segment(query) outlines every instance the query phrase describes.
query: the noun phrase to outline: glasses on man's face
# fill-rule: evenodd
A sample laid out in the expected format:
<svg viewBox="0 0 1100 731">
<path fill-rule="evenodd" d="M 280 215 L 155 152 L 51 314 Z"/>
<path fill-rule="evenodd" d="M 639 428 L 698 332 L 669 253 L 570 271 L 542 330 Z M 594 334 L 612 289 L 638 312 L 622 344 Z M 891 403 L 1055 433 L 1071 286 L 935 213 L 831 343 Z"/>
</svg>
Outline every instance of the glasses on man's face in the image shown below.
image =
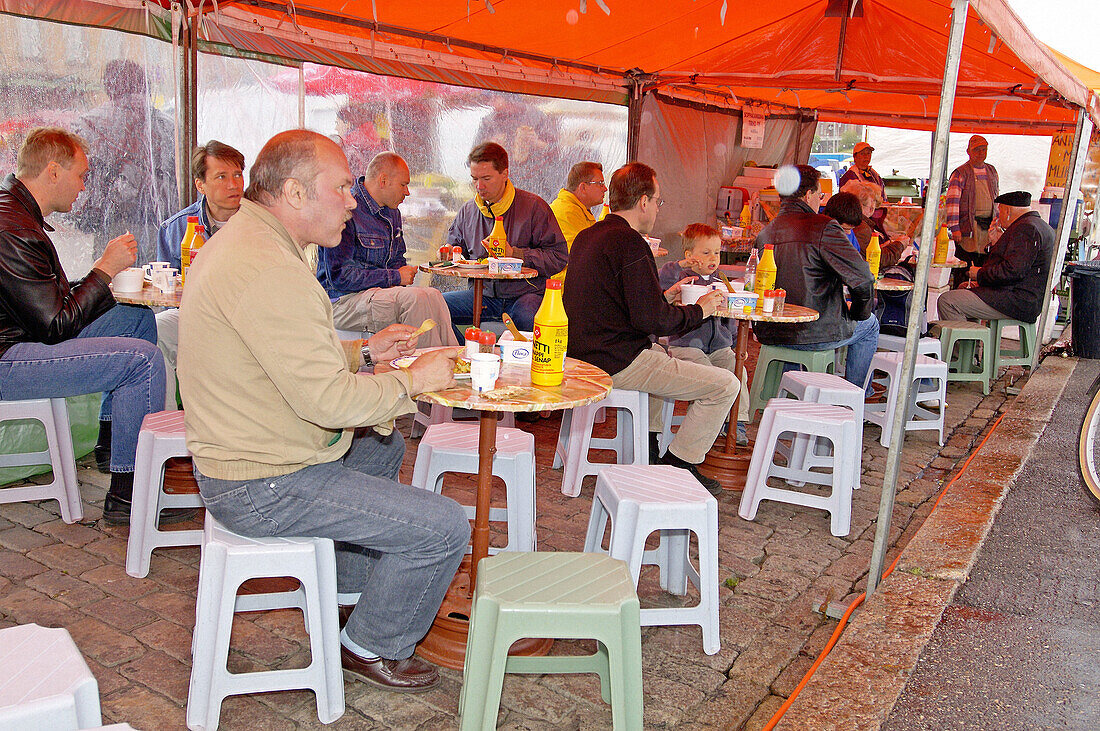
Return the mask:
<svg viewBox="0 0 1100 731">
<path fill-rule="evenodd" d="M 601 180 L 595 180 L 591 181 L 586 181 L 586 184 L 596 186 L 605 189 L 607 188 L 605 181 Z"/>
<path fill-rule="evenodd" d="M 658 209 L 664 205 L 665 201 L 663 198 L 657 197 L 651 197 L 650 200 L 652 202 L 656 205 Z"/>
</svg>

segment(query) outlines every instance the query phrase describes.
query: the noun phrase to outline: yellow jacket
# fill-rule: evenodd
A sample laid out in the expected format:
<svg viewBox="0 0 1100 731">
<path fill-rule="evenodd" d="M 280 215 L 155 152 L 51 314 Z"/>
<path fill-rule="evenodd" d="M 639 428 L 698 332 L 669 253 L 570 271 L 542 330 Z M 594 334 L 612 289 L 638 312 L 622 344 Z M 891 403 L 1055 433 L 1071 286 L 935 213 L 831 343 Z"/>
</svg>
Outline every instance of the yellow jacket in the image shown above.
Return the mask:
<svg viewBox="0 0 1100 731">
<path fill-rule="evenodd" d="M 399 371 L 376 376 L 357 374 L 359 340 L 340 342 L 334 329 L 330 300 L 308 265 L 302 250 L 278 220 L 266 209 L 246 199 L 237 214 L 205 244 L 189 271 L 180 317 L 178 373 L 186 408 L 187 445 L 199 470 L 208 477 L 237 480 L 273 477 L 342 458 L 349 447 L 354 427 L 368 426 L 389 434 L 394 417 L 415 411 L 406 374 Z"/>
<path fill-rule="evenodd" d="M 550 206 L 566 240 L 567 246 L 570 250 L 577 235 L 582 231 L 595 223 L 595 219 L 590 210 L 581 203 L 574 193 L 562 188 Z M 552 278 L 564 281 L 566 270 L 563 270 Z"/>
</svg>

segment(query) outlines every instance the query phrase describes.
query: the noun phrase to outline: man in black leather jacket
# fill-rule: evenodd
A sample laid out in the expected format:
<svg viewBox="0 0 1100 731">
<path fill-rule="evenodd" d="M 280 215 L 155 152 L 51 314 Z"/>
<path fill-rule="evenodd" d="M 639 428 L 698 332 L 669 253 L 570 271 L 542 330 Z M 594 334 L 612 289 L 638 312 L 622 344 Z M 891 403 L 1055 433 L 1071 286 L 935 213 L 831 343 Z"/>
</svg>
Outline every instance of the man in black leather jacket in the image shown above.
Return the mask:
<svg viewBox="0 0 1100 731">
<path fill-rule="evenodd" d="M 156 344 L 156 329 L 152 312 L 145 308 L 116 305 L 108 285 L 114 275 L 135 262 L 137 243 L 129 233 L 111 240 L 87 276 L 70 285 L 47 232 L 53 230 L 44 219 L 53 212 L 68 212 L 83 189 L 88 166 L 84 141 L 57 127 L 32 129 L 18 153 L 15 172 L 0 182 L 0 398 L 11 400 L 62 397 L 103 391 L 101 418 L 101 447 L 109 440 L 111 484 L 104 506 L 104 518 L 110 523 L 126 523 L 129 518 L 137 438 L 144 415 L 163 409 L 165 390 L 164 362 Z"/>
<path fill-rule="evenodd" d="M 862 387 L 878 342 L 879 324 L 873 313 L 873 278 L 867 264 L 846 238 L 838 223 L 828 216 L 818 214 L 822 193 L 819 185 L 820 173 L 808 165 L 799 165 L 794 168 L 781 169 L 775 180 L 782 199 L 779 214 L 757 237 L 755 245 L 762 250 L 765 245 L 772 244 L 777 268 L 776 287 L 787 290 L 786 302 L 816 309 L 821 315 L 815 322 L 795 324 L 755 323 L 754 331 L 760 343 L 802 350 L 825 350 L 848 346 L 844 379 Z M 844 286 L 848 288 L 850 304 L 845 301 Z"/>
</svg>

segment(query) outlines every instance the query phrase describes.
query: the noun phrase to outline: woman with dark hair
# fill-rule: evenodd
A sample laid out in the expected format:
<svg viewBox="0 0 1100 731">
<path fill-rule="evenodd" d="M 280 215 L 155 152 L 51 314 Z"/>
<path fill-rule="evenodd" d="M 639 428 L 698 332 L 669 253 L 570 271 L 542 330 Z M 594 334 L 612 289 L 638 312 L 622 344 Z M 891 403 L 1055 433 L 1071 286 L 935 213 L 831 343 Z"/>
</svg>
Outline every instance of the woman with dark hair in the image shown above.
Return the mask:
<svg viewBox="0 0 1100 731">
<path fill-rule="evenodd" d="M 852 193 L 840 192 L 833 196 L 824 207 L 823 213 L 837 221 L 840 225 L 848 240 L 856 250 L 860 251 L 859 242 L 854 232 L 855 228 L 863 222 L 863 210 L 859 198 Z"/>
</svg>

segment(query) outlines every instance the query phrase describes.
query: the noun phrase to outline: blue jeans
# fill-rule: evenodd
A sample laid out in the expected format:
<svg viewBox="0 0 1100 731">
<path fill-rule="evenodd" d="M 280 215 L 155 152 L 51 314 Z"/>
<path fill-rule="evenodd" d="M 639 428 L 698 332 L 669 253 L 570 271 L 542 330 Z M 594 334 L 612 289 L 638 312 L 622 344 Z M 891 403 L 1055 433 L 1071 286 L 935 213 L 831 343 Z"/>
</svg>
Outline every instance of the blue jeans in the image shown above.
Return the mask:
<svg viewBox="0 0 1100 731">
<path fill-rule="evenodd" d="M 11 400 L 64 397 L 88 393 L 104 392 L 100 418 L 112 422 L 110 472 L 133 472 L 138 434 L 144 415 L 164 409 L 165 387 L 165 370 L 163 358 L 156 345 L 156 326 L 152 311 L 142 307 L 116 305 L 82 330 L 78 337 L 56 344 L 32 342 L 19 343 L 8 349 L 0 359 L 0 398 Z"/>
<path fill-rule="evenodd" d="M 789 344 L 784 346 L 792 349 L 808 351 L 834 349 L 844 346 L 848 346 L 844 379 L 862 388 L 873 356 L 877 348 L 879 333 L 879 322 L 873 313 L 868 319 L 856 322 L 855 330 L 852 336 L 841 341 L 804 344 Z"/>
<path fill-rule="evenodd" d="M 500 320 L 502 313 L 508 313 L 520 331 L 533 331 L 534 316 L 542 303 L 542 293 L 528 293 L 515 298 L 504 298 L 483 296 L 481 317 L 482 321 Z M 464 342 L 463 327 L 473 324 L 473 303 L 474 297 L 473 288 L 463 290 L 444 292 L 443 296 L 451 315 L 452 324 L 458 336 L 459 343 Z"/>
<path fill-rule="evenodd" d="M 206 477 L 196 468 L 195 473 L 206 509 L 230 530 L 252 537 L 301 536 L 327 537 L 336 541 L 338 593 L 361 593 L 345 628 L 353 642 L 386 659 L 403 659 L 412 655 L 416 644 L 427 632 L 469 543 L 470 527 L 464 509 L 454 501 L 433 492 L 396 483 L 405 449 L 403 437 L 396 430 L 385 438 L 366 428 L 359 432 L 343 460 L 306 467 L 290 474 L 265 479 L 230 481 Z"/>
</svg>

